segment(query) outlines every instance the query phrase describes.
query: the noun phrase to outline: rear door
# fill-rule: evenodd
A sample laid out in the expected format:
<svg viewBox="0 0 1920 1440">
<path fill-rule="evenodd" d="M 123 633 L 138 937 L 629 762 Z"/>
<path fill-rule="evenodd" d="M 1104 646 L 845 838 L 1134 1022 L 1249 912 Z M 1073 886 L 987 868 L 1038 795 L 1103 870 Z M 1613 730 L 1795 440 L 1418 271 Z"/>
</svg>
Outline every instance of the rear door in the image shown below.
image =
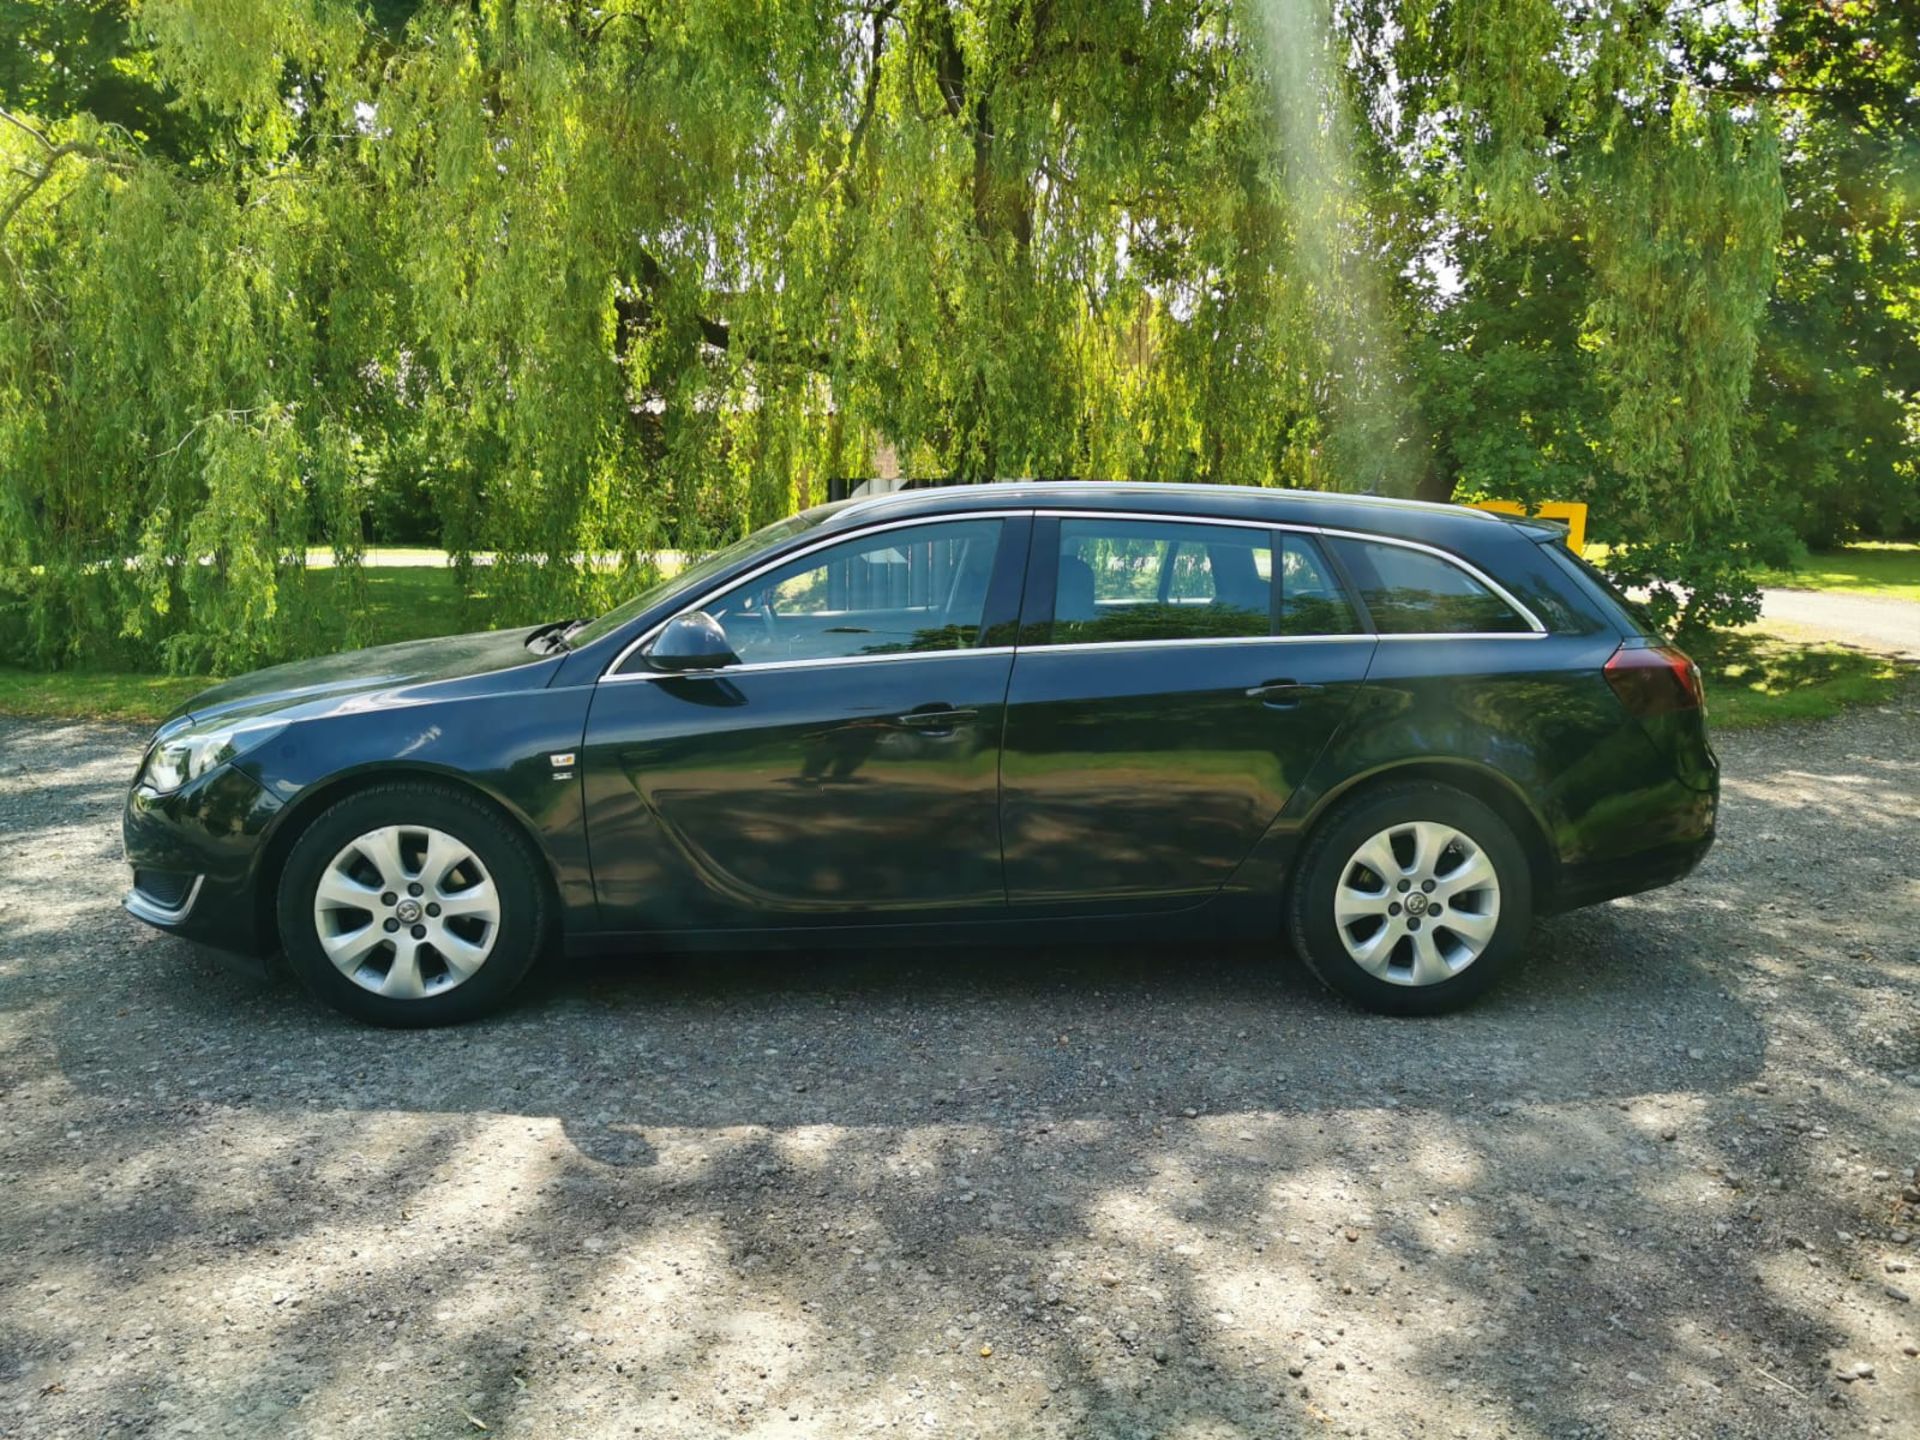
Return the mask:
<svg viewBox="0 0 1920 1440">
<path fill-rule="evenodd" d="M 1009 902 L 1032 906 L 1202 898 L 1219 889 L 1279 813 L 1346 716 L 1376 648 L 1314 537 L 1259 525 L 1089 513 L 1036 518 L 1021 635 L 1008 694 L 1001 771 L 1001 815 Z"/>
</svg>

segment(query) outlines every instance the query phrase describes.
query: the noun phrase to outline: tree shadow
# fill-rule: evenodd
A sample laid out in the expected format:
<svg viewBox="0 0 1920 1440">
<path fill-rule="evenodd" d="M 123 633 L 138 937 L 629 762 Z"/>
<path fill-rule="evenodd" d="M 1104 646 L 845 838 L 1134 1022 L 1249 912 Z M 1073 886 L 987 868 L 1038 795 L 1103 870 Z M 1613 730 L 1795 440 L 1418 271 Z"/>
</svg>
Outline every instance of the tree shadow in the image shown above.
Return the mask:
<svg viewBox="0 0 1920 1440">
<path fill-rule="evenodd" d="M 1840 1232 L 1879 1244 L 1900 1220 L 1899 1181 L 1870 1178 L 1914 1131 L 1920 1054 L 1884 1016 L 1915 1013 L 1913 953 L 1895 914 L 1846 900 L 1914 882 L 1903 847 L 1916 779 L 1875 733 L 1829 751 L 1743 738 L 1729 747 L 1727 839 L 1688 886 L 1544 922 L 1515 981 L 1467 1014 L 1424 1023 L 1353 1012 L 1263 947 L 1073 947 L 706 956 L 588 963 L 548 978 L 511 1014 L 451 1032 L 381 1033 L 337 1021 L 276 970 L 251 974 L 115 917 L 102 839 L 71 855 L 72 908 L 10 937 L 0 978 L 0 1164 L 11 1202 L 0 1226 L 0 1411 L 18 1432 L 480 1433 L 701 1435 L 864 1432 L 1065 1436 L 1827 1434 L 1909 1413 L 1913 1384 L 1884 1345 L 1901 1318 Z M 1834 1385 L 1829 1352 L 1873 1354 L 1875 1380 Z M 84 833 L 97 806 L 78 793 L 45 832 Z"/>
</svg>

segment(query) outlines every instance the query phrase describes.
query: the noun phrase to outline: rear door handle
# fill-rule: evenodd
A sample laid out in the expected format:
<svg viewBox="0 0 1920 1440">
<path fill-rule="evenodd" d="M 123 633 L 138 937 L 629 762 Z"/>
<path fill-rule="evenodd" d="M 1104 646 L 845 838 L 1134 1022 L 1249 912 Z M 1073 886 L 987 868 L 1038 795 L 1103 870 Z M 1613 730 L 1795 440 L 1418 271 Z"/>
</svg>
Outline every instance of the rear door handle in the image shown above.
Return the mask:
<svg viewBox="0 0 1920 1440">
<path fill-rule="evenodd" d="M 1302 683 L 1289 680 L 1274 680 L 1246 689 L 1246 695 L 1271 708 L 1291 708 L 1299 704 L 1301 700 L 1324 691 L 1324 685 L 1313 683 Z"/>
<path fill-rule="evenodd" d="M 918 709 L 893 717 L 893 723 L 901 727 L 925 731 L 950 731 L 960 724 L 978 718 L 977 710 L 941 706 Z"/>
</svg>

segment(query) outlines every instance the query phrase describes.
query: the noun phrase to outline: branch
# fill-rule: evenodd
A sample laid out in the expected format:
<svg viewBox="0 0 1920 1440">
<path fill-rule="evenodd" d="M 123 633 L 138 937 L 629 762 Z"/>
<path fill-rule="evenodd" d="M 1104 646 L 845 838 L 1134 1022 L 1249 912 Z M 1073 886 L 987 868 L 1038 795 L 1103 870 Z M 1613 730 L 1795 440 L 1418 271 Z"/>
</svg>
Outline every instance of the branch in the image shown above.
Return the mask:
<svg viewBox="0 0 1920 1440">
<path fill-rule="evenodd" d="M 237 420 L 259 412 L 260 406 L 244 409 L 232 409 L 214 412 L 201 417 L 185 432 L 177 443 L 163 451 L 150 455 L 147 459 L 154 461 L 169 458 L 184 448 L 196 433 L 211 420 L 218 418 Z"/>
<path fill-rule="evenodd" d="M 1740 81 L 1729 78 L 1721 81 L 1694 80 L 1699 89 L 1712 93 L 1743 95 L 1764 98 L 1783 96 L 1800 96 L 1813 97 L 1832 96 L 1839 93 L 1841 87 L 1810 84 L 1771 84 L 1764 81 Z"/>
<path fill-rule="evenodd" d="M 960 118 L 965 106 L 967 83 L 966 63 L 953 27 L 951 15 L 942 8 L 936 36 L 935 76 L 949 118 Z"/>
<path fill-rule="evenodd" d="M 823 373 L 833 369 L 833 356 L 825 350 L 801 344 L 771 347 L 737 343 L 731 325 L 700 313 L 695 318 L 703 342 L 715 348 L 739 354 L 756 363 L 797 366 Z M 650 290 L 665 289 L 667 281 L 665 267 L 643 246 L 637 251 L 639 278 Z"/>
<path fill-rule="evenodd" d="M 841 171 L 849 209 L 858 204 L 859 199 L 854 176 L 860 151 L 876 113 L 886 26 L 893 16 L 897 0 L 890 1 L 872 14 L 871 47 L 862 111 L 850 135 Z"/>
<path fill-rule="evenodd" d="M 28 181 L 19 189 L 0 214 L 0 237 L 4 237 L 5 233 L 15 216 L 52 176 L 60 160 L 71 155 L 77 155 L 111 165 L 118 163 L 113 156 L 97 147 L 80 142 L 67 142 L 57 145 L 50 145 L 42 168 L 38 172 L 16 171 L 29 176 Z M 31 134 L 30 127 L 20 126 Z"/>
<path fill-rule="evenodd" d="M 29 136 L 45 151 L 40 170 L 34 171 L 18 166 L 11 167 L 15 173 L 25 176 L 27 181 L 0 212 L 0 239 L 4 235 L 14 217 L 51 177 L 59 162 L 69 156 L 78 156 L 116 167 L 123 163 L 118 157 L 94 144 L 78 141 L 54 143 L 45 133 L 4 108 L 0 108 L 0 120 Z"/>
<path fill-rule="evenodd" d="M 0 119 L 20 130 L 38 142 L 44 149 L 51 151 L 55 148 L 54 144 L 46 135 L 4 109 L 0 107 Z"/>
</svg>

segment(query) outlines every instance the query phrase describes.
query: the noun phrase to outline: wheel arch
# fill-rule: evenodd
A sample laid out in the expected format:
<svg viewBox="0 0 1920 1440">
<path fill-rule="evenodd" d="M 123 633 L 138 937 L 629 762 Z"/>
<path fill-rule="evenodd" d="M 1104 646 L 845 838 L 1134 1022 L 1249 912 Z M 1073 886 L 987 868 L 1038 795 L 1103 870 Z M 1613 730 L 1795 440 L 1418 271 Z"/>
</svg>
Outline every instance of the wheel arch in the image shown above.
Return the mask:
<svg viewBox="0 0 1920 1440">
<path fill-rule="evenodd" d="M 1425 782 L 1455 789 L 1483 803 L 1507 824 L 1527 857 L 1535 910 L 1545 911 L 1558 882 L 1559 862 L 1548 824 L 1514 780 L 1491 767 L 1462 759 L 1421 758 L 1386 765 L 1349 778 L 1320 797 L 1300 827 L 1301 845 L 1340 805 L 1365 794 L 1403 784 Z"/>
<path fill-rule="evenodd" d="M 388 784 L 412 782 L 433 783 L 456 789 L 480 802 L 522 836 L 539 859 L 538 873 L 546 891 L 552 923 L 558 925 L 562 911 L 557 865 L 535 825 L 520 809 L 497 793 L 473 782 L 470 776 L 448 768 L 416 763 L 380 763 L 344 771 L 302 788 L 280 813 L 266 835 L 256 867 L 253 890 L 260 935 L 278 938 L 277 894 L 286 863 L 301 834 L 332 805 L 359 793 Z"/>
</svg>

